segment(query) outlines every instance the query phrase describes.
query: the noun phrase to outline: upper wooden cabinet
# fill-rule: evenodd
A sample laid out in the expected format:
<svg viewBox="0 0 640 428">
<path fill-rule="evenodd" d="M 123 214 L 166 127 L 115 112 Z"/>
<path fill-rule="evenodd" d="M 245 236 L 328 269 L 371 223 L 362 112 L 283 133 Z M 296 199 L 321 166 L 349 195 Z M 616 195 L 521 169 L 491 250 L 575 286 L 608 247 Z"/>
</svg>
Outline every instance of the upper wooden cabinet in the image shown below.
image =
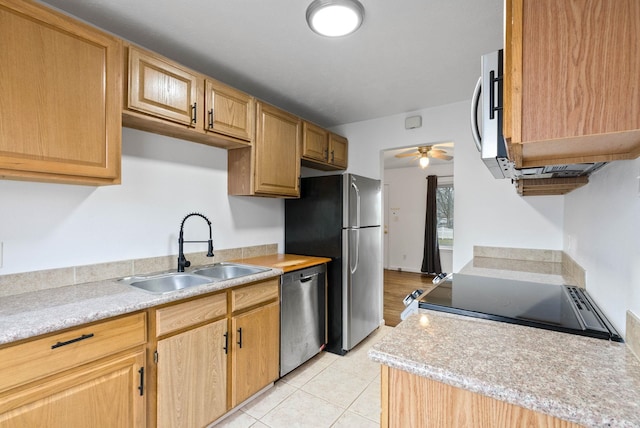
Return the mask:
<svg viewBox="0 0 640 428">
<path fill-rule="evenodd" d="M 166 119 L 192 127 L 196 127 L 197 117 L 197 97 L 198 75 L 179 65 L 151 54 L 146 53 L 138 49 L 131 47 L 129 51 L 129 77 L 128 108 L 158 117 Z"/>
<path fill-rule="evenodd" d="M 335 170 L 346 169 L 347 163 L 348 142 L 346 138 L 337 135 L 309 122 L 303 121 L 303 127 L 302 150 L 302 164 L 307 167 L 324 170 Z"/>
<path fill-rule="evenodd" d="M 215 132 L 238 138 L 249 142 L 253 140 L 254 130 L 255 104 L 255 100 L 247 94 L 230 87 L 212 79 L 206 77 L 205 82 L 205 120 L 203 121 L 204 129 L 208 132 Z"/>
<path fill-rule="evenodd" d="M 275 107 L 259 101 L 256 104 L 256 135 L 254 145 L 249 148 L 229 150 L 228 155 L 228 194 L 233 195 L 248 195 L 282 197 L 299 197 L 300 150 L 302 131 L 302 123 L 301 119 Z"/>
<path fill-rule="evenodd" d="M 348 165 L 348 140 L 344 137 L 330 132 L 329 137 L 329 163 L 333 165 L 339 169 L 346 169 Z"/>
<path fill-rule="evenodd" d="M 541 0 L 506 0 L 505 72 L 504 83 L 504 134 L 508 141 L 509 155 L 518 168 L 544 165 L 630 159 L 640 155 L 640 36 L 640 3 L 636 0 L 595 0 L 573 1 Z"/>
<path fill-rule="evenodd" d="M 223 148 L 245 147 L 252 143 L 254 134 L 254 98 L 246 94 L 161 56 L 131 45 L 127 49 L 127 82 L 125 94 L 125 108 L 122 115 L 124 125 L 130 127 Z"/>
<path fill-rule="evenodd" d="M 122 44 L 120 40 L 87 25 L 28 1 L 20 0 L 0 0 L 0 139 L 0 176 L 4 178 L 96 185 L 120 183 L 121 130 Z"/>
</svg>

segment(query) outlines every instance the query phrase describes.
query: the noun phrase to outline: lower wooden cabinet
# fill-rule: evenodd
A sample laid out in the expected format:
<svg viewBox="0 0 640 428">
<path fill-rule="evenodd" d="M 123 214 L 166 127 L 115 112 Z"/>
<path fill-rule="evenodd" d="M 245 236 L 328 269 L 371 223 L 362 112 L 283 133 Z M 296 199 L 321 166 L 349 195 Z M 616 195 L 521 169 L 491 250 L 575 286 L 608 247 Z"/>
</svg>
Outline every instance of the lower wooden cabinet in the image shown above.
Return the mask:
<svg viewBox="0 0 640 428">
<path fill-rule="evenodd" d="M 272 278 L 250 284 L 112 319 L 81 326 L 11 345 L 0 346 L 0 428 L 47 427 L 59 428 L 92 427 L 121 428 L 154 426 L 175 428 L 186 427 L 205 427 L 277 379 L 279 374 L 279 278 Z M 147 316 L 149 320 L 149 335 L 147 335 Z"/>
<path fill-rule="evenodd" d="M 151 389 L 148 419 L 150 426 L 177 428 L 184 427 L 205 427 L 277 379 L 279 374 L 279 278 L 273 278 L 150 310 L 151 325 L 150 356 Z"/>
<path fill-rule="evenodd" d="M 381 380 L 381 402 L 382 410 L 380 426 L 384 428 L 423 428 L 438 427 L 473 428 L 480 427 L 503 428 L 523 427 L 552 428 L 579 428 L 579 425 L 508 403 L 429 379 L 383 365 Z"/>
<path fill-rule="evenodd" d="M 0 427 L 51 427 L 55 428 L 80 427 L 146 427 L 146 407 L 145 352 L 143 346 L 146 339 L 145 312 L 75 328 L 0 349 Z"/>
<path fill-rule="evenodd" d="M 157 347 L 158 352 L 157 381 L 157 427 L 203 427 L 223 415 L 227 410 L 227 359 L 226 344 L 227 322 L 226 318 L 159 341 Z"/>
<path fill-rule="evenodd" d="M 46 427 L 50 428 L 93 427 L 117 428 L 126 427 L 145 427 L 145 406 L 144 385 L 140 370 L 144 367 L 144 351 L 140 350 L 132 353 L 91 364 L 68 372 L 61 376 L 37 383 L 9 396 L 0 398 L 0 427 Z"/>
<path fill-rule="evenodd" d="M 236 406 L 278 378 L 279 372 L 279 328 L 280 310 L 278 301 L 232 318 L 232 330 L 234 334 L 234 342 L 232 358 L 232 407 Z"/>
</svg>

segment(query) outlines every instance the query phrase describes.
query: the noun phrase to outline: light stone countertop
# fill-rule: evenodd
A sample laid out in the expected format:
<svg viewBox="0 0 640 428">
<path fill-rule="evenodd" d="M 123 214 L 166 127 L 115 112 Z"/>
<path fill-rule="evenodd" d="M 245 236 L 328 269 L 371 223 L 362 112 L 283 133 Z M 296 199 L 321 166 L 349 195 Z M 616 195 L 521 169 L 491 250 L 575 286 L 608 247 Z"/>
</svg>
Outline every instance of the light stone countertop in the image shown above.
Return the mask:
<svg viewBox="0 0 640 428">
<path fill-rule="evenodd" d="M 589 427 L 640 427 L 640 363 L 624 344 L 552 331 L 426 310 L 412 316 L 395 328 L 369 351 L 369 357 L 374 361 L 421 376 Z"/>
<path fill-rule="evenodd" d="M 165 294 L 152 294 L 118 282 L 114 280 L 107 280 L 30 292 L 0 298 L 0 345 L 124 314 L 179 300 L 282 275 L 283 271 L 277 268 L 263 272 L 234 279 L 221 281 L 185 289 Z"/>
</svg>

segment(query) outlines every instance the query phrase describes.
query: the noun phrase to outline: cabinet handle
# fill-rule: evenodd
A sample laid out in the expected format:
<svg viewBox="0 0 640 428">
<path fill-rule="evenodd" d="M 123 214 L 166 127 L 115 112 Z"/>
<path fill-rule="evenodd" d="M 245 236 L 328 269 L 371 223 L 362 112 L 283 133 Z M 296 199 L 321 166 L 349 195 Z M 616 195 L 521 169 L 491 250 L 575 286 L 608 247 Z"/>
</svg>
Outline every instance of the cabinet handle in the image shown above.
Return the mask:
<svg viewBox="0 0 640 428">
<path fill-rule="evenodd" d="M 489 101 L 490 108 L 489 112 L 491 121 L 495 118 L 495 112 L 501 110 L 502 110 L 502 106 L 498 104 L 503 101 L 502 100 L 499 92 L 498 96 L 498 103 L 496 103 L 496 93 L 495 95 L 496 88 L 496 84 L 503 80 L 502 76 L 495 77 L 495 72 L 493 69 L 490 73 L 490 83 L 491 85 L 489 89 L 489 96 L 490 100 Z M 500 91 L 499 87 L 497 91 Z"/>
<path fill-rule="evenodd" d="M 144 367 L 141 367 L 138 371 L 138 372 L 140 376 L 140 382 L 138 388 L 140 393 L 138 394 L 141 396 L 143 396 L 144 392 Z"/>
<path fill-rule="evenodd" d="M 60 342 L 60 341 L 55 344 L 51 346 L 51 349 L 54 349 L 67 345 L 87 339 L 88 339 L 95 336 L 92 332 L 91 334 L 84 334 L 81 336 L 64 342 Z"/>
<path fill-rule="evenodd" d="M 209 129 L 213 129 L 214 125 L 214 110 L 212 109 L 208 111 L 208 127 Z"/>
<path fill-rule="evenodd" d="M 239 348 L 242 348 L 242 328 L 240 328 L 237 330 L 239 337 L 237 344 L 239 345 Z"/>
<path fill-rule="evenodd" d="M 329 152 L 328 148 L 325 148 L 323 151 L 323 157 L 327 162 L 329 158 Z"/>
<path fill-rule="evenodd" d="M 197 122 L 197 115 L 196 113 L 197 103 L 194 103 L 191 107 L 192 113 L 191 122 L 194 124 L 198 123 Z"/>
<path fill-rule="evenodd" d="M 225 344 L 223 348 L 226 355 L 228 352 L 228 332 L 225 332 L 224 335 L 225 340 Z"/>
<path fill-rule="evenodd" d="M 331 150 L 331 161 L 329 162 L 334 163 L 335 159 L 334 150 Z"/>
</svg>

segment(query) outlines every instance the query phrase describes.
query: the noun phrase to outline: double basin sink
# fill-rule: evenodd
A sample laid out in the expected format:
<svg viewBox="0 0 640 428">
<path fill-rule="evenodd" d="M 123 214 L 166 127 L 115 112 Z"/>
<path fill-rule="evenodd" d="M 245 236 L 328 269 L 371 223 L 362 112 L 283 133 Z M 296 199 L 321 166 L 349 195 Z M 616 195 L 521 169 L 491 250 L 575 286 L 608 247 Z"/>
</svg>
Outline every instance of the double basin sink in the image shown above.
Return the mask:
<svg viewBox="0 0 640 428">
<path fill-rule="evenodd" d="M 149 276 L 137 276 L 127 277 L 120 280 L 123 283 L 148 292 L 156 294 L 163 294 L 183 289 L 215 282 L 232 279 L 267 271 L 270 269 L 266 268 L 232 263 L 217 263 L 215 264 L 195 269 L 189 272 L 175 272 Z"/>
</svg>

